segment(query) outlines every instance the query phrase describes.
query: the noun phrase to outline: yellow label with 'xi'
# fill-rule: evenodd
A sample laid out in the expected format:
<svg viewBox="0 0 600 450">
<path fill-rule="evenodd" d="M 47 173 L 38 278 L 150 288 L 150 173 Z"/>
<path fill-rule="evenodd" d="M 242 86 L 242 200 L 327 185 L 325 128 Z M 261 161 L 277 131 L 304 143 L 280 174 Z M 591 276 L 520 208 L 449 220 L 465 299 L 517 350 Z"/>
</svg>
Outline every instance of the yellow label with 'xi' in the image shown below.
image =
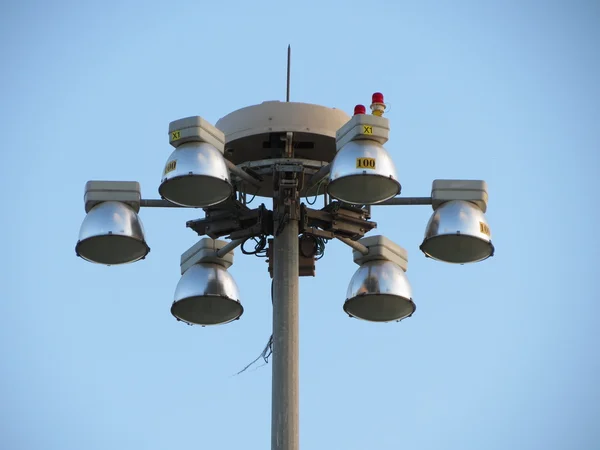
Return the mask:
<svg viewBox="0 0 600 450">
<path fill-rule="evenodd" d="M 181 137 L 181 132 L 180 130 L 176 130 L 171 132 L 171 139 L 169 140 L 174 141 L 179 140 Z"/>
<path fill-rule="evenodd" d="M 356 158 L 356 168 L 359 169 L 370 169 L 372 170 L 376 169 L 376 159 L 374 158 L 364 157 L 362 158 Z"/>
<path fill-rule="evenodd" d="M 176 169 L 176 165 L 177 161 L 176 160 L 172 160 L 167 163 L 164 170 L 164 175 L 168 174 L 168 173 L 173 171 Z"/>
</svg>

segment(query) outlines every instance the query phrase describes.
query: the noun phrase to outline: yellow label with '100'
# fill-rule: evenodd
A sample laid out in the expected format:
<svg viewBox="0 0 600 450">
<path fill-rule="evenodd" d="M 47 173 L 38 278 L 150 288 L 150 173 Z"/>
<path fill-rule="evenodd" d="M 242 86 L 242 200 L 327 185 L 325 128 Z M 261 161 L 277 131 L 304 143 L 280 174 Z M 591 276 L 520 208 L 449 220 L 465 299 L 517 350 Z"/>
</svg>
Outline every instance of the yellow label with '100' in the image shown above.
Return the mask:
<svg viewBox="0 0 600 450">
<path fill-rule="evenodd" d="M 376 169 L 376 159 L 374 158 L 370 158 L 365 157 L 361 158 L 356 158 L 356 168 L 359 169 Z"/>
<path fill-rule="evenodd" d="M 484 222 L 479 222 L 480 226 L 480 232 L 488 236 L 488 237 L 491 235 L 490 230 L 487 224 L 483 223 Z"/>
<path fill-rule="evenodd" d="M 172 160 L 167 163 L 164 170 L 164 175 L 175 170 L 176 168 L 176 160 Z"/>
</svg>

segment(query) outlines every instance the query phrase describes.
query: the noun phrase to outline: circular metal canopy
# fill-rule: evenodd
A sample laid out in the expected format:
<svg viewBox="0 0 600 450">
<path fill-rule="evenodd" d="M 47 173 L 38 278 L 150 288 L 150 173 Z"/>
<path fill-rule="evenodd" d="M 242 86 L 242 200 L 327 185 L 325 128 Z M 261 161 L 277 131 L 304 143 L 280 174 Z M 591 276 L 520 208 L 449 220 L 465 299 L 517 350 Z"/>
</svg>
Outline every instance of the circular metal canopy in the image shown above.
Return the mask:
<svg viewBox="0 0 600 450">
<path fill-rule="evenodd" d="M 411 287 L 405 274 L 401 267 L 391 261 L 383 260 L 374 260 L 362 264 L 351 279 L 347 293 L 347 299 L 344 305 L 344 311 L 354 317 L 368 321 L 377 322 L 384 322 L 397 321 L 408 317 L 414 313 L 416 307 L 412 299 Z"/>
<path fill-rule="evenodd" d="M 159 189 L 159 194 L 164 198 L 176 204 L 191 207 L 207 207 L 220 203 L 228 198 L 232 194 L 233 190 L 230 180 L 230 176 L 222 154 L 212 145 L 202 142 L 189 142 L 181 145 L 174 150 L 167 161 Z"/>
<path fill-rule="evenodd" d="M 401 187 L 397 179 L 396 169 L 392 159 L 388 153 L 379 143 L 369 140 L 355 140 L 349 142 L 340 149 L 331 165 L 331 169 L 329 177 L 328 193 L 333 197 L 344 202 L 354 204 L 375 204 L 391 198 L 399 194 Z"/>
<path fill-rule="evenodd" d="M 145 241 L 143 226 L 137 214 L 129 205 L 115 201 L 101 202 L 92 208 L 86 216 L 80 228 L 79 239 L 76 246 L 77 255 L 88 261 L 108 265 L 115 265 L 134 262 L 144 258 L 150 250 Z"/>
<path fill-rule="evenodd" d="M 475 204 L 464 201 L 450 201 L 443 204 L 435 210 L 427 225 L 424 240 L 420 247 L 425 254 L 433 259 L 445 262 L 461 264 L 482 261 L 493 255 L 494 249 L 491 240 L 491 233 L 483 212 Z"/>
<path fill-rule="evenodd" d="M 330 162 L 336 154 L 335 134 L 350 118 L 343 110 L 308 103 L 269 101 L 260 104 L 246 107 L 235 111 L 220 119 L 215 126 L 225 134 L 226 144 L 225 156 L 235 164 L 251 161 L 280 157 L 285 144 L 278 135 L 288 132 L 294 133 L 294 149 L 296 158 Z"/>
<path fill-rule="evenodd" d="M 259 190 L 242 182 L 238 189 L 249 194 L 269 197 L 273 196 L 273 184 L 271 175 L 275 164 L 286 164 L 302 163 L 307 170 L 307 174 L 313 173 L 321 167 L 332 161 L 336 153 L 336 133 L 350 118 L 343 110 L 313 104 L 293 102 L 269 101 L 237 110 L 220 119 L 215 126 L 225 134 L 225 158 L 242 168 L 248 169 L 263 176 Z M 284 161 L 285 141 L 287 132 L 292 132 L 293 160 Z M 312 190 L 309 195 L 314 195 L 317 190 Z"/>
<path fill-rule="evenodd" d="M 192 266 L 183 274 L 176 288 L 174 299 L 170 312 L 178 319 L 190 324 L 207 325 L 225 324 L 239 318 L 243 312 L 243 308 L 239 300 L 239 290 L 233 278 L 224 267 L 218 264 L 200 263 Z"/>
</svg>

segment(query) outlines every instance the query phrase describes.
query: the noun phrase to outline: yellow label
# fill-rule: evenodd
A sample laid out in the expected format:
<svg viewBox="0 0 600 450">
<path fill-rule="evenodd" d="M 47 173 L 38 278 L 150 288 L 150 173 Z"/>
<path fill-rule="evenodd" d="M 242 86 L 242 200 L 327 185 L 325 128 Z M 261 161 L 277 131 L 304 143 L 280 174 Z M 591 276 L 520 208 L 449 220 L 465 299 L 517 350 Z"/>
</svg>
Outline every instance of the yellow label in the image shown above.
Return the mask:
<svg viewBox="0 0 600 450">
<path fill-rule="evenodd" d="M 172 160 L 167 163 L 164 170 L 164 175 L 175 170 L 177 161 L 176 160 Z"/>
<path fill-rule="evenodd" d="M 175 141 L 180 139 L 181 138 L 181 134 L 180 130 L 176 130 L 171 132 L 171 141 Z"/>
<path fill-rule="evenodd" d="M 374 158 L 362 157 L 364 158 L 356 158 L 356 168 L 361 169 L 376 169 L 376 159 Z"/>
<path fill-rule="evenodd" d="M 368 125 L 363 125 L 363 134 L 368 135 L 372 135 L 373 133 L 373 127 Z"/>
<path fill-rule="evenodd" d="M 482 222 L 479 222 L 480 226 L 480 232 L 487 235 L 489 237 L 491 233 L 488 225 Z"/>
</svg>

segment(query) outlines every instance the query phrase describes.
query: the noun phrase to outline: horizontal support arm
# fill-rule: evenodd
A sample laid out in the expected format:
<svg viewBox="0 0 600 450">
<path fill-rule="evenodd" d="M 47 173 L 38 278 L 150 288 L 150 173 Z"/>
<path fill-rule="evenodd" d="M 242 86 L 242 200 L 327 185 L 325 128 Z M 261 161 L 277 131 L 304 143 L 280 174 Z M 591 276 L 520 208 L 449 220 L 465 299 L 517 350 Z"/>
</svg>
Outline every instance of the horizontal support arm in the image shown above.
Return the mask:
<svg viewBox="0 0 600 450">
<path fill-rule="evenodd" d="M 329 175 L 331 168 L 331 164 L 327 164 L 320 169 L 315 173 L 312 175 L 307 184 L 307 190 L 308 190 L 315 186 L 327 176 Z"/>
<path fill-rule="evenodd" d="M 367 247 L 360 243 L 344 237 L 336 236 L 337 239 L 364 255 L 366 255 L 369 253 L 369 249 Z"/>
<path fill-rule="evenodd" d="M 140 202 L 140 206 L 143 207 L 159 207 L 163 208 L 167 207 L 180 208 L 191 208 L 184 206 L 178 205 L 167 200 L 159 199 L 142 199 Z"/>
<path fill-rule="evenodd" d="M 256 179 L 243 170 L 238 167 L 229 160 L 225 159 L 226 164 L 229 171 L 242 180 L 248 183 L 257 188 L 260 188 L 261 186 L 260 182 Z"/>
<path fill-rule="evenodd" d="M 221 249 L 217 250 L 217 255 L 218 257 L 222 257 L 242 244 L 248 239 L 246 238 L 242 238 L 240 239 L 236 239 L 231 241 L 223 247 Z"/>
<path fill-rule="evenodd" d="M 395 197 L 393 198 L 370 206 L 409 205 L 432 205 L 432 197 Z M 167 200 L 159 199 L 143 199 L 139 202 L 141 207 L 158 207 L 189 208 L 189 207 L 178 205 Z M 247 176 L 254 180 L 249 175 L 242 171 Z M 237 166 L 236 169 L 241 170 Z"/>
<path fill-rule="evenodd" d="M 391 205 L 432 205 L 432 197 L 395 197 L 388 200 L 370 206 Z"/>
</svg>

